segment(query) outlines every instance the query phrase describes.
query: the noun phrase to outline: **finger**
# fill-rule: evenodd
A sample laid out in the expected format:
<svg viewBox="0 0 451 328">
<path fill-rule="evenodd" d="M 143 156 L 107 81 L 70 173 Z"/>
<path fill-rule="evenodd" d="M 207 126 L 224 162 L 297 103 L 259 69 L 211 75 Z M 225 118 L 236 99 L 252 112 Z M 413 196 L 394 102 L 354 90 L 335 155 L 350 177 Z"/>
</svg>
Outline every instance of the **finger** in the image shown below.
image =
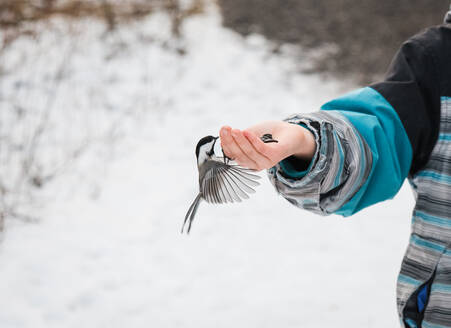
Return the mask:
<svg viewBox="0 0 451 328">
<path fill-rule="evenodd" d="M 259 170 L 260 169 L 258 164 L 247 155 L 240 146 L 238 142 L 237 141 L 237 137 L 242 133 L 238 130 L 234 129 L 231 132 L 232 137 L 234 141 L 233 146 L 233 150 L 237 155 L 235 159 L 235 160 L 239 165 L 253 169 Z"/>
<path fill-rule="evenodd" d="M 232 145 L 234 141 L 231 135 L 231 129 L 229 126 L 225 126 L 221 128 L 220 133 L 220 137 L 221 147 L 223 151 L 226 156 L 232 159 L 234 159 L 235 154 L 234 156 L 232 149 Z"/>
<path fill-rule="evenodd" d="M 263 155 L 258 152 L 240 130 L 232 130 L 232 135 L 235 140 L 242 151 L 246 154 L 248 158 L 255 162 L 257 165 L 257 169 L 263 169 L 271 167 L 271 163 L 269 159 Z"/>
<path fill-rule="evenodd" d="M 235 140 L 232 136 L 232 129 L 227 126 L 220 130 L 221 141 L 221 145 L 226 156 L 230 157 L 240 165 L 254 169 L 257 165 L 245 155 L 237 144 Z"/>
</svg>

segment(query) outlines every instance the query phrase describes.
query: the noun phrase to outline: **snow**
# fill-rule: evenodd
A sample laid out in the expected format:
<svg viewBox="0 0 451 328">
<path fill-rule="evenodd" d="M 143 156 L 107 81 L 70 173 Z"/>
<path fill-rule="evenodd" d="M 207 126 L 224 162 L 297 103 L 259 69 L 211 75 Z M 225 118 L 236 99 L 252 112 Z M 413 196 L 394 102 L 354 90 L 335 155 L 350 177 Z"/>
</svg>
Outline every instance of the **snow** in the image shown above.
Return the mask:
<svg viewBox="0 0 451 328">
<path fill-rule="evenodd" d="M 197 191 L 197 177 L 194 149 L 198 139 L 209 134 L 216 135 L 224 123 L 240 129 L 265 119 L 281 119 L 293 113 L 314 111 L 325 101 L 351 88 L 350 84 L 301 73 L 292 55 L 271 53 L 271 43 L 255 34 L 245 39 L 222 27 L 217 13 L 213 8 L 205 14 L 187 19 L 183 29 L 184 41 L 170 39 L 168 18 L 163 14 L 154 14 L 145 20 L 124 27 L 106 36 L 100 24 L 90 21 L 67 24 L 55 19 L 51 27 L 43 26 L 38 40 L 24 38 L 14 43 L 5 58 L 7 64 L 20 56 L 34 59 L 3 78 L 2 89 L 4 95 L 19 75 L 25 80 L 32 69 L 33 77 L 26 101 L 38 103 L 51 89 L 44 77 L 58 64 L 59 54 L 70 51 L 70 62 L 60 86 L 52 120 L 55 130 L 76 145 L 82 140 L 100 140 L 60 177 L 48 185 L 39 198 L 42 206 L 33 208 L 40 220 L 33 224 L 8 219 L 0 251 L 0 327 L 159 327 L 398 327 L 395 300 L 396 278 L 408 240 L 413 197 L 406 184 L 395 199 L 365 210 L 351 218 L 321 217 L 295 208 L 277 194 L 265 178 L 250 200 L 239 204 L 215 206 L 202 203 L 189 236 L 179 234 L 183 218 Z M 53 156 L 53 148 L 64 150 L 66 146 L 48 141 L 43 153 Z M 60 43 L 57 35 L 67 35 L 69 30 L 72 36 Z M 186 55 L 180 56 L 174 48 L 186 47 Z"/>
</svg>

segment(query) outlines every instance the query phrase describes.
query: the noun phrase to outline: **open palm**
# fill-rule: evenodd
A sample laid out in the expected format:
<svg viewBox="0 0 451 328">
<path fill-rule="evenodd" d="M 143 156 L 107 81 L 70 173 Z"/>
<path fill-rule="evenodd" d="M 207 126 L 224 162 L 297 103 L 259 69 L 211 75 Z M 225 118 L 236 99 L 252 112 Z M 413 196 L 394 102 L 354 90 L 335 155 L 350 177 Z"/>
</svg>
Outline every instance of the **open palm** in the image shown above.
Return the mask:
<svg viewBox="0 0 451 328">
<path fill-rule="evenodd" d="M 239 165 L 253 169 L 257 171 L 270 168 L 289 156 L 294 155 L 304 159 L 311 159 L 314 153 L 316 145 L 314 138 L 310 131 L 298 125 L 280 121 L 266 121 L 248 128 L 243 131 L 226 126 L 222 127 L 220 131 L 221 145 L 226 156 L 235 160 Z M 271 134 L 273 138 L 279 142 L 276 143 L 265 143 L 259 138 L 265 134 Z"/>
</svg>

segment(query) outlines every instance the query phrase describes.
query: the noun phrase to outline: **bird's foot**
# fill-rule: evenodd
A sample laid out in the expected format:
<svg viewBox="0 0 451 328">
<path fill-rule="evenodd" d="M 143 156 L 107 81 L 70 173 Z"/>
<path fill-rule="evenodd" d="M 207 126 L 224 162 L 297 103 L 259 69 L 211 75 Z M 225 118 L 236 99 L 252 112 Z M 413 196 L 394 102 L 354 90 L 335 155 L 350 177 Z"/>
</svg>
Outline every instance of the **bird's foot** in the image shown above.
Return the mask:
<svg viewBox="0 0 451 328">
<path fill-rule="evenodd" d="M 223 150 L 221 149 L 223 156 L 224 164 L 228 164 L 231 160 L 232 161 L 234 160 L 226 155 L 225 154 Z"/>
</svg>

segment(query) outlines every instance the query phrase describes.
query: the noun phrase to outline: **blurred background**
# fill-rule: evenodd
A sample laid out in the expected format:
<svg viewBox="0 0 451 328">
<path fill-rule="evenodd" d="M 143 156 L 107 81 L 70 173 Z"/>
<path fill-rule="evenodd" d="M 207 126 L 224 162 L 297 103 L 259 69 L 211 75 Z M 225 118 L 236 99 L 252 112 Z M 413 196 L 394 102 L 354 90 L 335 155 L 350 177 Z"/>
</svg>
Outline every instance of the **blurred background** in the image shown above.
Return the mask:
<svg viewBox="0 0 451 328">
<path fill-rule="evenodd" d="M 381 79 L 392 57 L 404 40 L 426 27 L 440 24 L 450 1 L 376 1 L 248 0 L 0 0 L 0 327 L 282 327 L 399 327 L 395 304 L 396 278 L 408 239 L 413 198 L 406 184 L 396 198 L 345 219 L 334 216 L 322 218 L 293 207 L 276 193 L 265 178 L 247 203 L 219 206 L 201 205 L 191 236 L 179 234 L 184 215 L 197 191 L 197 172 L 194 153 L 196 142 L 205 135 L 217 135 L 222 124 L 243 128 L 265 119 L 281 119 L 295 112 L 312 112 L 335 96 Z"/>
</svg>

